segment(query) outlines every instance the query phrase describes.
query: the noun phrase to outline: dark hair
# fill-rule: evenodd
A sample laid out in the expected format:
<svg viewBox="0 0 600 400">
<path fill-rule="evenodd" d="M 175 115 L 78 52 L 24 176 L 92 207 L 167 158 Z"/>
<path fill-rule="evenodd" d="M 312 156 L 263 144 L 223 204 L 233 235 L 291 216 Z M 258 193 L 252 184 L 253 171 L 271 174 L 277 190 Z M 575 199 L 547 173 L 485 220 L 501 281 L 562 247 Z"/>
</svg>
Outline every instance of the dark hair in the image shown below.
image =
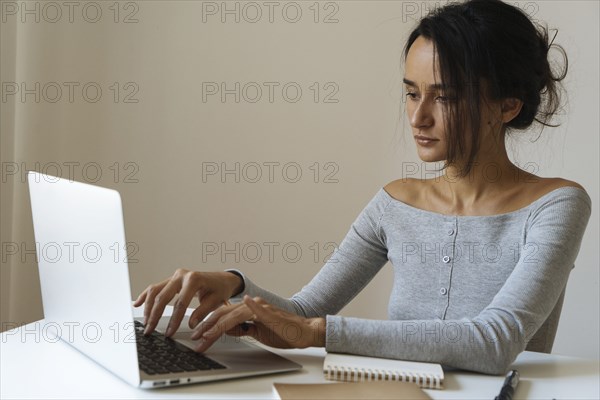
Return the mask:
<svg viewBox="0 0 600 400">
<path fill-rule="evenodd" d="M 412 44 L 420 36 L 432 41 L 440 70 L 439 74 L 443 84 L 451 89 L 455 102 L 446 109 L 448 153 L 444 168 L 457 161 L 466 160 L 466 166 L 462 171 L 463 177 L 469 173 L 479 148 L 480 106 L 480 95 L 485 93 L 493 100 L 515 97 L 524 103 L 517 117 L 504 125 L 508 132 L 512 129 L 527 129 L 535 120 L 543 126 L 557 127 L 548 122 L 560 107 L 560 94 L 556 83 L 563 80 L 568 70 L 568 60 L 563 47 L 548 42 L 548 31 L 546 27 L 533 23 L 522 10 L 498 0 L 470 0 L 463 3 L 452 3 L 436 9 L 423 18 L 409 36 L 403 52 L 405 61 Z M 558 76 L 553 75 L 548 59 L 548 51 L 553 46 L 557 47 L 563 55 L 566 62 L 564 72 Z M 467 128 L 471 133 L 471 148 L 469 154 L 465 154 L 467 149 Z"/>
</svg>

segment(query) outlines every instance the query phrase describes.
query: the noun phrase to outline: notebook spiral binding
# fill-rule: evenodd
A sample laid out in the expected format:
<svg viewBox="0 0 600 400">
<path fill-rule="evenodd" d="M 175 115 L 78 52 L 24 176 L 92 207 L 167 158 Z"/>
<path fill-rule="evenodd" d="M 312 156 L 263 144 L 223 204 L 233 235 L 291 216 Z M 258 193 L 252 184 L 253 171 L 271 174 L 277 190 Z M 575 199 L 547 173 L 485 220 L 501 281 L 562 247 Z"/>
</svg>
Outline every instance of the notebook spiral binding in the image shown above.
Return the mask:
<svg viewBox="0 0 600 400">
<path fill-rule="evenodd" d="M 410 382 L 414 382 L 422 388 L 431 389 L 443 389 L 443 381 L 436 376 L 425 374 L 396 371 L 373 369 L 364 369 L 332 366 L 329 366 L 323 370 L 325 379 L 350 382 L 375 381 L 387 381 Z"/>
</svg>

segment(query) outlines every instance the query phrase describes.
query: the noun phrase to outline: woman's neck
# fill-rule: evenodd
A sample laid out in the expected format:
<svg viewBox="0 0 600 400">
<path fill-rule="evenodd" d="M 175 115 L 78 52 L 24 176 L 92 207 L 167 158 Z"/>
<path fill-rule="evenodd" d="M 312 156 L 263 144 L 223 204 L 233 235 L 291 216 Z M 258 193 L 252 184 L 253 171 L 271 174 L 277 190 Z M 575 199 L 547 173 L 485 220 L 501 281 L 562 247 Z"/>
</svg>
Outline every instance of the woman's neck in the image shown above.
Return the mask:
<svg viewBox="0 0 600 400">
<path fill-rule="evenodd" d="M 527 179 L 533 176 L 515 166 L 504 152 L 503 157 L 480 157 L 472 163 L 472 168 L 466 176 L 460 176 L 461 166 L 451 165 L 447 167 L 443 176 L 444 183 L 441 187 L 448 208 L 458 213 L 475 208 L 482 203 L 492 202 L 502 194 L 515 189 Z"/>
</svg>

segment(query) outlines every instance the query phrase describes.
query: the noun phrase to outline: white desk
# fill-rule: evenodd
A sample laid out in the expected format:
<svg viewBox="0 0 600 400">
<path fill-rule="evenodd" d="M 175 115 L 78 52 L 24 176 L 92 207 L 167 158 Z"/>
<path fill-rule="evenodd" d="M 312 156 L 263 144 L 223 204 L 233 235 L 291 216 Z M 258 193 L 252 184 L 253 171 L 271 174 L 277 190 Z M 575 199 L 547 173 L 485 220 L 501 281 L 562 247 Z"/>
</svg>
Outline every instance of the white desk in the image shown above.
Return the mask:
<svg viewBox="0 0 600 400">
<path fill-rule="evenodd" d="M 101 399 L 116 398 L 199 398 L 222 399 L 245 398 L 263 399 L 276 398 L 272 389 L 272 382 L 301 383 L 325 382 L 322 376 L 322 364 L 325 353 L 323 349 L 315 348 L 300 350 L 275 350 L 279 353 L 303 365 L 305 369 L 296 372 L 152 390 L 143 390 L 132 387 L 62 341 L 51 343 L 31 333 L 23 336 L 23 332 L 34 332 L 44 325 L 43 320 L 0 334 L 0 398 L 54 398 L 61 399 L 76 398 L 80 399 L 89 398 Z M 599 360 L 588 360 L 556 355 L 526 352 L 520 355 L 514 365 L 522 377 L 516 392 L 517 399 L 600 399 L 600 375 Z M 445 390 L 425 390 L 434 399 L 493 399 L 498 393 L 504 378 L 460 371 L 445 371 Z M 136 309 L 136 314 L 142 310 Z"/>
</svg>

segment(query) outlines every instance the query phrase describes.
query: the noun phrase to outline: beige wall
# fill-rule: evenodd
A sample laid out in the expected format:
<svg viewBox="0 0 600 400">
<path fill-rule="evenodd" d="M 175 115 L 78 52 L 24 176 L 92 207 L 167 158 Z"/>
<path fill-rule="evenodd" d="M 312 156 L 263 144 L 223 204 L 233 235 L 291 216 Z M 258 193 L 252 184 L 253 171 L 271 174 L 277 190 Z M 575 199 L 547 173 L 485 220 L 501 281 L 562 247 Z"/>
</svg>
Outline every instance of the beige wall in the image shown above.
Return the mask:
<svg viewBox="0 0 600 400">
<path fill-rule="evenodd" d="M 29 9 L 39 8 L 39 22 L 18 3 L 3 2 L 1 72 L 5 99 L 1 102 L 2 217 L 1 323 L 26 323 L 43 317 L 35 259 L 30 252 L 34 245 L 27 188 L 22 173 L 29 168 L 119 189 L 124 201 L 127 237 L 138 249 L 130 269 L 134 294 L 180 267 L 212 270 L 238 266 L 258 283 L 285 295 L 292 295 L 316 273 L 331 250 L 328 242 L 339 243 L 358 213 L 379 188 L 414 165 L 424 173 L 399 112 L 402 108 L 400 55 L 407 33 L 427 7 L 425 2 L 361 1 L 320 2 L 317 16 L 313 2 L 275 2 L 273 22 L 269 22 L 269 7 L 259 3 L 227 2 L 228 8 L 240 7 L 240 21 L 227 14 L 225 22 L 209 12 L 222 2 L 178 1 L 120 2 L 117 16 L 112 2 L 76 3 L 70 22 L 69 8 L 61 4 L 62 18 L 45 2 L 27 2 Z M 541 176 L 560 176 L 580 182 L 598 205 L 598 2 L 583 1 L 516 2 L 535 17 L 561 29 L 555 41 L 565 46 L 571 59 L 567 85 L 570 105 L 562 128 L 545 130 L 538 142 L 514 141 L 512 157 L 521 165 L 530 162 Z M 571 276 L 555 347 L 555 353 L 599 357 L 598 216 L 595 207 L 576 266 Z M 388 265 L 342 314 L 385 319 L 391 272 Z M 219 95 L 207 94 L 213 82 L 226 84 L 229 89 L 240 82 L 239 102 L 229 93 L 223 103 Z M 233 169 L 239 163 L 239 183 L 234 175 L 208 174 L 213 167 Z M 257 9 L 252 4 L 261 5 L 262 17 L 253 24 Z M 35 83 L 40 82 L 39 103 L 35 103 Z M 95 87 L 102 89 L 102 96 L 94 103 Z M 256 87 L 262 88 L 262 97 L 255 102 Z M 257 164 L 263 176 L 255 182 Z M 11 96 L 12 82 L 20 91 Z M 34 93 L 20 97 L 27 87 Z M 293 23 L 298 8 L 302 18 Z M 97 7 L 103 12 L 95 23 Z M 275 88 L 271 102 L 268 87 Z M 303 94 L 294 101 L 299 86 Z M 72 103 L 68 89 L 74 87 Z M 275 250 L 271 260 L 269 246 Z"/>
</svg>

